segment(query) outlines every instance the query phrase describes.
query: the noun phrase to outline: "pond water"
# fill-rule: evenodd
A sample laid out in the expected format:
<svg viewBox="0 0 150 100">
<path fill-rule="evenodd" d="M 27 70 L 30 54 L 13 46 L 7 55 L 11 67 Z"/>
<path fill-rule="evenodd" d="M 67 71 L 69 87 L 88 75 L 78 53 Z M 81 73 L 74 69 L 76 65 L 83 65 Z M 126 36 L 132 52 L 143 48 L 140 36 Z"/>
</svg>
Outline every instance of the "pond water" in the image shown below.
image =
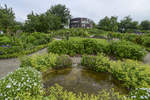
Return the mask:
<svg viewBox="0 0 150 100">
<path fill-rule="evenodd" d="M 114 88 L 115 90 L 116 91 L 121 93 L 122 94 L 127 94 L 128 92 L 125 88 L 121 87 L 119 81 L 115 80 L 112 76 L 107 73 L 99 73 L 89 70 L 84 69 L 80 67 L 75 67 L 71 68 L 67 68 L 59 70 L 54 70 L 50 72 L 49 73 L 49 74 L 43 76 L 44 82 L 44 86 L 45 88 L 49 88 L 50 86 L 54 86 L 56 83 L 63 87 L 65 87 L 63 88 L 69 91 L 72 91 L 76 93 L 82 92 L 83 93 L 96 94 L 103 89 L 110 90 L 108 89 Z"/>
</svg>

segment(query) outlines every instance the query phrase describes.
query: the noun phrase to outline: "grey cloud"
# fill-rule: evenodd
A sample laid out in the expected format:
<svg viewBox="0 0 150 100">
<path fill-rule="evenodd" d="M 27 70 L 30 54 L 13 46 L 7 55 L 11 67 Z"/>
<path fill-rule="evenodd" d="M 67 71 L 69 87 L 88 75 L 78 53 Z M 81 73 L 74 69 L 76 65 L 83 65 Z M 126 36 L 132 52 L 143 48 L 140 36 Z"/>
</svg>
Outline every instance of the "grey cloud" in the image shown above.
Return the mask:
<svg viewBox="0 0 150 100">
<path fill-rule="evenodd" d="M 97 22 L 102 18 L 105 16 L 119 16 L 119 19 L 122 19 L 124 16 L 131 15 L 131 17 L 135 20 L 141 21 L 142 20 L 149 19 L 150 21 L 150 8 L 149 3 L 150 5 L 150 0 L 3 0 L 3 3 L 5 3 L 9 6 L 13 8 L 16 14 L 17 20 L 21 19 L 25 20 L 26 19 L 26 15 L 30 13 L 32 10 L 38 13 L 41 13 L 46 11 L 52 5 L 58 4 L 59 3 L 64 4 L 70 9 L 73 16 L 76 17 L 87 17 L 92 19 Z"/>
</svg>

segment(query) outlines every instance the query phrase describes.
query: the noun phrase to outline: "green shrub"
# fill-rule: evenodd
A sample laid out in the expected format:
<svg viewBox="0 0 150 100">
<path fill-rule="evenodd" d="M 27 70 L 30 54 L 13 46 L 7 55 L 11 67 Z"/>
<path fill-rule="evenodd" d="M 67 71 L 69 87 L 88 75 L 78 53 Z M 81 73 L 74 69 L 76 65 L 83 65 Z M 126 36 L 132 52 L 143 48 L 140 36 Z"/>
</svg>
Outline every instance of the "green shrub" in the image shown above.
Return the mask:
<svg viewBox="0 0 150 100">
<path fill-rule="evenodd" d="M 117 58 L 128 58 L 133 59 L 142 60 L 142 59 L 146 54 L 146 50 L 145 50 L 141 47 L 140 46 L 135 44 L 131 42 L 125 41 L 118 41 L 116 42 L 112 42 L 109 47 L 110 49 L 110 54 L 111 54 Z"/>
<path fill-rule="evenodd" d="M 56 84 L 56 85 L 49 88 L 50 95 L 46 96 L 40 95 L 36 96 L 32 96 L 29 94 L 25 94 L 17 96 L 21 98 L 21 100 L 38 100 L 36 99 L 41 100 L 133 100 L 123 95 L 118 94 L 120 93 L 114 92 L 114 91 L 112 88 L 109 92 L 105 90 L 101 91 L 98 91 L 100 92 L 96 95 L 91 94 L 93 95 L 91 95 L 82 93 L 77 94 L 63 89 L 64 88 L 60 86 Z"/>
<path fill-rule="evenodd" d="M 3 55 L 0 54 L 0 59 L 14 58 L 17 57 L 24 55 L 30 54 L 37 51 L 42 49 L 48 46 L 47 45 L 47 44 L 44 45 L 36 46 L 35 48 L 29 49 L 24 50 L 19 52 L 15 52 L 10 54 L 5 51 L 8 51 L 4 49 L 6 48 L 2 48 L 2 50 L 0 47 L 0 51 L 5 52 L 1 54 Z M 17 49 L 17 48 L 16 47 L 16 49 Z"/>
<path fill-rule="evenodd" d="M 41 94 L 43 92 L 41 81 L 41 76 L 39 72 L 34 69 L 30 68 L 22 68 L 18 69 L 14 72 L 12 73 L 0 80 L 0 99 L 3 100 L 7 100 L 5 99 L 10 100 L 11 98 L 11 100 L 15 99 L 18 94 L 22 94 L 27 92 L 28 93 L 32 96 L 35 96 Z"/>
<path fill-rule="evenodd" d="M 99 72 L 109 72 L 111 74 L 123 83 L 125 87 L 129 88 L 129 89 L 133 88 L 131 89 L 140 88 L 149 88 L 150 86 L 150 74 L 149 69 L 150 71 L 150 66 L 148 65 L 144 65 L 144 64 L 137 61 L 131 60 L 126 60 L 122 62 L 120 61 L 110 61 L 109 58 L 104 56 L 105 55 L 100 54 L 100 55 L 95 57 L 91 56 L 83 56 L 82 61 L 82 63 L 81 64 L 86 67 Z"/>
<path fill-rule="evenodd" d="M 131 92 L 130 94 L 131 98 L 134 98 L 136 100 L 150 100 L 150 89 L 148 88 L 137 88 L 137 89 Z"/>
<path fill-rule="evenodd" d="M 145 37 L 144 39 L 143 37 L 143 42 L 144 40 L 143 44 L 144 46 L 149 47 L 150 47 L 150 37 Z"/>
<path fill-rule="evenodd" d="M 3 45 L 7 45 L 11 43 L 11 41 L 9 37 L 5 36 L 0 36 L 0 46 Z"/>
<path fill-rule="evenodd" d="M 55 68 L 59 68 L 68 67 L 72 65 L 72 62 L 70 58 L 68 57 L 70 56 L 63 56 L 65 55 L 58 56 L 57 54 L 49 53 L 51 54 L 47 54 L 39 55 L 41 54 L 34 55 L 30 57 L 26 56 L 27 57 L 22 57 L 21 60 L 21 67 L 29 67 L 29 66 L 34 68 L 38 70 L 38 71 L 45 72 L 49 69 Z"/>
<path fill-rule="evenodd" d="M 78 54 L 96 54 L 100 52 L 107 52 L 108 48 L 107 50 L 108 42 L 106 40 L 102 39 L 93 39 L 77 38 L 71 38 L 71 39 L 67 41 L 68 40 L 55 41 L 51 43 L 50 44 L 48 47 L 48 52 L 51 52 L 59 54 L 68 54 L 72 56 Z"/>
</svg>

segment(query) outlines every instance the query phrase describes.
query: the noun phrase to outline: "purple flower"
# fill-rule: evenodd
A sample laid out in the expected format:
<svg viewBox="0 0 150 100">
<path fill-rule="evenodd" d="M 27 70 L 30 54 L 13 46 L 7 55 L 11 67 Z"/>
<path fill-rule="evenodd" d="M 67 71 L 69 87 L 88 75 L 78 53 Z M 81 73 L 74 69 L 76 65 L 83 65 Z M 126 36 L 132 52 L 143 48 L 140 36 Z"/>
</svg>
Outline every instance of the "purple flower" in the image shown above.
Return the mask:
<svg viewBox="0 0 150 100">
<path fill-rule="evenodd" d="M 6 47 L 10 48 L 12 46 L 7 45 L 4 45 L 0 46 L 1 47 Z"/>
</svg>

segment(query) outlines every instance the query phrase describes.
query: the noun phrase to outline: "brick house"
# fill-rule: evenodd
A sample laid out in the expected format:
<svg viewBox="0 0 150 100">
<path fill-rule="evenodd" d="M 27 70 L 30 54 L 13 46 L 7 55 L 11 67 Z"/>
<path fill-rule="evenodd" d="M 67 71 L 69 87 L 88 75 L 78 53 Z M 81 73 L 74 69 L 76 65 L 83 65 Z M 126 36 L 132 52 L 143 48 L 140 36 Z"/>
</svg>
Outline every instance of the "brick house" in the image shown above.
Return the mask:
<svg viewBox="0 0 150 100">
<path fill-rule="evenodd" d="M 72 28 L 92 28 L 93 27 L 93 23 L 92 20 L 91 20 L 87 18 L 74 18 L 70 20 L 70 24 L 69 27 Z"/>
</svg>

